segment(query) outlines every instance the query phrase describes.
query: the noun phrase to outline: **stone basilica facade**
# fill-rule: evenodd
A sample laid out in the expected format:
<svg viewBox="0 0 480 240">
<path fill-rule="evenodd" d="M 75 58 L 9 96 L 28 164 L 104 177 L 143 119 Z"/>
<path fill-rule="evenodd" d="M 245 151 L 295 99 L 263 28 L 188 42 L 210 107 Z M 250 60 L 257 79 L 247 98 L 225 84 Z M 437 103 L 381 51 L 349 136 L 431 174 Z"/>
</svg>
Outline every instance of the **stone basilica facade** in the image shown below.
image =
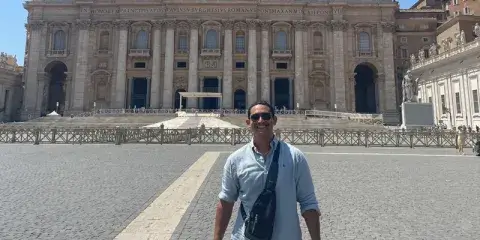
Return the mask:
<svg viewBox="0 0 480 240">
<path fill-rule="evenodd" d="M 141 1 L 105 0 L 66 0 L 58 1 L 35 0 L 26 2 L 25 7 L 29 12 L 27 27 L 27 43 L 25 61 L 23 114 L 38 115 L 56 110 L 65 113 L 89 111 L 95 108 L 133 108 L 172 109 L 180 107 L 179 92 L 221 92 L 221 101 L 215 98 L 190 98 L 182 102 L 184 108 L 217 109 L 243 109 L 253 102 L 261 99 L 270 101 L 280 108 L 331 110 L 372 113 L 395 112 L 397 108 L 395 84 L 394 50 L 395 13 L 399 6 L 396 2 L 386 1 L 329 3 L 318 1 L 269 1 L 174 1 L 145 0 Z"/>
</svg>

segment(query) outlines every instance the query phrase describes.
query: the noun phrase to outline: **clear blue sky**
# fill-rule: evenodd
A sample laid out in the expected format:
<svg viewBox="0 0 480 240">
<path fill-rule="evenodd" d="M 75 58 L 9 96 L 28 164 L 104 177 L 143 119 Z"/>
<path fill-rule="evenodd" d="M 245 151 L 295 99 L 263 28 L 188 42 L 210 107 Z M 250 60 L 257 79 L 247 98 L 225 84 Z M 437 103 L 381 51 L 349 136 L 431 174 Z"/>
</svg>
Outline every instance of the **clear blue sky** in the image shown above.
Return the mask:
<svg viewBox="0 0 480 240">
<path fill-rule="evenodd" d="M 22 4 L 26 0 L 0 0 L 2 6 L 0 9 L 0 28 L 2 35 L 0 38 L 0 52 L 5 52 L 9 54 L 16 55 L 18 60 L 18 65 L 23 65 L 25 42 L 26 37 L 24 24 L 25 25 L 27 17 L 27 13 Z M 416 2 L 416 0 L 400 0 L 400 8 L 408 8 Z"/>
</svg>

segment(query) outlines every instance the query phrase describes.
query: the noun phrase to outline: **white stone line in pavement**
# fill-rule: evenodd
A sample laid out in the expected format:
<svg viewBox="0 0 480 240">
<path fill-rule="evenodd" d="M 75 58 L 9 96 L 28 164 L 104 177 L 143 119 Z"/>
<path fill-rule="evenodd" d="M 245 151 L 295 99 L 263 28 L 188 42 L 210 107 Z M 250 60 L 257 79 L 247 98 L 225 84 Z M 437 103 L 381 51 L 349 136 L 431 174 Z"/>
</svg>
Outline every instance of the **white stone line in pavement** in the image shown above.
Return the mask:
<svg viewBox="0 0 480 240">
<path fill-rule="evenodd" d="M 115 240 L 145 240 L 149 239 L 162 240 L 169 240 L 180 221 L 208 174 L 213 165 L 218 158 L 220 154 L 219 152 L 206 152 L 188 169 L 142 212 L 118 235 L 116 236 Z"/>
<path fill-rule="evenodd" d="M 205 127 L 208 128 L 241 128 L 238 126 L 214 117 L 203 117 L 200 121 L 198 125 L 199 128 L 202 124 L 205 124 Z"/>
<path fill-rule="evenodd" d="M 189 119 L 189 117 L 176 117 L 178 118 L 171 119 L 166 121 L 160 122 L 153 124 L 145 126 L 143 127 L 150 128 L 158 128 L 163 124 L 165 129 L 176 129 L 179 127 Z"/>
<path fill-rule="evenodd" d="M 430 154 L 414 154 L 392 153 L 378 153 L 356 152 L 304 152 L 304 154 L 319 155 L 354 155 L 375 156 L 408 156 L 429 157 L 461 157 L 480 158 L 480 157 L 479 157 L 471 155 L 458 155 L 460 154 L 454 155 Z M 231 154 L 234 151 L 219 151 L 219 153 Z M 207 145 L 210 146 L 215 146 L 213 145 Z"/>
</svg>

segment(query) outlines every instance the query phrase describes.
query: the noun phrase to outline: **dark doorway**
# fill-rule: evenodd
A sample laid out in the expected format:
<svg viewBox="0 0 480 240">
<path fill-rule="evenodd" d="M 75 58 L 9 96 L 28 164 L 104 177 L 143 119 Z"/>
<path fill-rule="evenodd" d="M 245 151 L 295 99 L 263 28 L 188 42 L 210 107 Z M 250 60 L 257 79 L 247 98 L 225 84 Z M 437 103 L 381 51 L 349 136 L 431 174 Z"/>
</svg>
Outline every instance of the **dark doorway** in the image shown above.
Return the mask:
<svg viewBox="0 0 480 240">
<path fill-rule="evenodd" d="M 246 109 L 246 95 L 245 91 L 241 89 L 237 89 L 234 93 L 234 109 Z"/>
<path fill-rule="evenodd" d="M 219 82 L 217 78 L 205 78 L 204 81 L 203 88 L 203 92 L 209 92 L 218 93 L 219 91 Z M 219 107 L 219 99 L 214 97 L 209 97 L 207 98 L 203 98 L 203 109 L 218 109 Z"/>
<path fill-rule="evenodd" d="M 47 66 L 45 70 L 50 76 L 48 91 L 47 114 L 53 111 L 57 111 L 62 116 L 65 109 L 65 80 L 67 76 L 66 73 L 68 70 L 66 65 L 62 62 L 52 62 Z M 58 108 L 56 107 L 58 102 Z"/>
<path fill-rule="evenodd" d="M 180 107 L 180 94 L 178 93 L 183 92 L 187 92 L 183 89 L 178 89 L 175 93 L 175 109 L 179 109 Z M 186 97 L 182 97 L 182 109 L 186 109 L 187 98 Z"/>
<path fill-rule="evenodd" d="M 293 97 L 289 94 L 291 93 L 290 88 L 290 80 L 287 78 L 276 78 L 274 82 L 274 92 L 275 106 L 280 109 L 282 109 L 286 106 L 286 109 L 292 109 L 291 102 L 291 97 Z"/>
<path fill-rule="evenodd" d="M 132 85 L 131 94 L 131 101 L 130 108 L 144 108 L 142 107 L 148 108 L 148 80 L 145 78 L 134 78 L 133 77 L 131 87 Z"/>
<path fill-rule="evenodd" d="M 357 66 L 354 71 L 356 73 L 355 80 L 355 106 L 356 112 L 361 113 L 377 113 L 376 98 L 376 86 L 375 79 L 376 71 L 375 67 L 369 64 L 362 63 Z"/>
</svg>

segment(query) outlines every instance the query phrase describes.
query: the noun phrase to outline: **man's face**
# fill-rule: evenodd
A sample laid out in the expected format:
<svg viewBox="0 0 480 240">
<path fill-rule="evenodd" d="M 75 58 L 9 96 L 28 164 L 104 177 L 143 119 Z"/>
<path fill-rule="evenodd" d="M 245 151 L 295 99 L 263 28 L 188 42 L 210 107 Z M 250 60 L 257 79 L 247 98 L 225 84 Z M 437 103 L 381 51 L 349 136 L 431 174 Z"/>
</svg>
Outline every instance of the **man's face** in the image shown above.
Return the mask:
<svg viewBox="0 0 480 240">
<path fill-rule="evenodd" d="M 258 137 L 263 136 L 267 137 L 273 135 L 273 127 L 276 123 L 276 117 L 272 116 L 269 107 L 264 105 L 255 105 L 250 111 L 250 119 L 246 119 L 246 123 L 250 128 L 253 134 Z"/>
</svg>

